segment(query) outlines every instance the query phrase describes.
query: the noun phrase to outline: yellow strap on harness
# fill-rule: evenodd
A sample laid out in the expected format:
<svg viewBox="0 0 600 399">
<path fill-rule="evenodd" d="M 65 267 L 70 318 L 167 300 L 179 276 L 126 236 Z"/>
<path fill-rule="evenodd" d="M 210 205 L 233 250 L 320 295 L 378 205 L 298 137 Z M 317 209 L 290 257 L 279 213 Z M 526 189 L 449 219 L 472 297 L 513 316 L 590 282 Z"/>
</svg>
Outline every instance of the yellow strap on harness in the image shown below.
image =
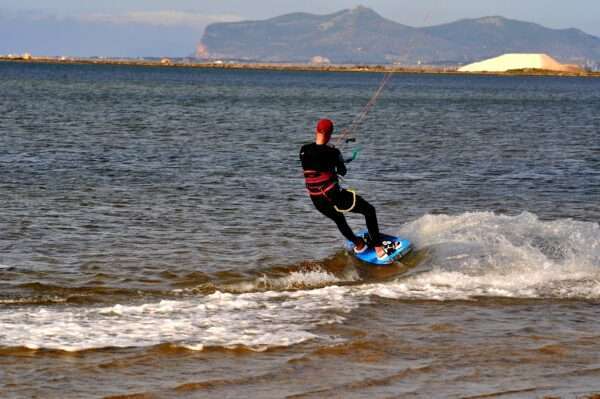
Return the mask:
<svg viewBox="0 0 600 399">
<path fill-rule="evenodd" d="M 346 213 L 350 212 L 355 208 L 356 204 L 356 195 L 357 195 L 355 190 L 346 190 L 353 194 L 353 201 L 351 207 L 345 210 L 342 210 L 338 208 L 338 207 L 334 205 L 335 210 L 338 212 L 342 213 Z"/>
</svg>

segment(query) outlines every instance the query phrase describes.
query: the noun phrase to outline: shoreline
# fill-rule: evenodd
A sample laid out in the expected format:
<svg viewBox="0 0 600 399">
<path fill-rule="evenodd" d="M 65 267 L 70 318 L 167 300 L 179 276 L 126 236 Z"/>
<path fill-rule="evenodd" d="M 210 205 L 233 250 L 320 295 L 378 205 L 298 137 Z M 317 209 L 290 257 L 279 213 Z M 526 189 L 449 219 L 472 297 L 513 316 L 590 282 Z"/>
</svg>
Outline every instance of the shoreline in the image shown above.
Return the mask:
<svg viewBox="0 0 600 399">
<path fill-rule="evenodd" d="M 416 74 L 478 76 L 542 76 L 565 77 L 591 77 L 600 78 L 600 72 L 590 72 L 586 71 L 576 72 L 564 72 L 536 69 L 522 69 L 503 72 L 459 72 L 456 67 L 432 67 L 428 66 L 418 67 L 407 67 L 383 65 L 348 65 L 336 64 L 324 65 L 287 63 L 283 64 L 269 63 L 245 63 L 237 62 L 233 63 L 213 62 L 181 62 L 168 60 L 140 60 L 98 59 L 79 58 L 33 57 L 29 59 L 0 56 L 0 62 L 48 64 L 125 66 L 172 68 L 190 68 L 236 70 L 290 71 L 295 72 L 346 72 L 381 73 Z"/>
</svg>

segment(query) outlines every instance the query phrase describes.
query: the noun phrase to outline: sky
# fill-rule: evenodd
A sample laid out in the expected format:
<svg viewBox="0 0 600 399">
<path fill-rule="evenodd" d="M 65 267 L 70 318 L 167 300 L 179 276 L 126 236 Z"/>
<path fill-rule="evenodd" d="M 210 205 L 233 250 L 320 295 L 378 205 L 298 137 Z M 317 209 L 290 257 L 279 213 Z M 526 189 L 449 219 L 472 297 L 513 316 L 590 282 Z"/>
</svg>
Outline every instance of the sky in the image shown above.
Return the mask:
<svg viewBox="0 0 600 399">
<path fill-rule="evenodd" d="M 182 56 L 191 54 L 202 35 L 204 27 L 212 22 L 252 19 L 264 19 L 287 13 L 299 11 L 324 14 L 361 5 L 371 8 L 386 18 L 411 26 L 426 26 L 455 21 L 462 18 L 475 18 L 484 16 L 499 15 L 509 18 L 538 23 L 551 28 L 577 28 L 600 37 L 600 0 L 572 0 L 567 2 L 552 0 L 308 0 L 301 1 L 295 0 L 0 0 L 0 54 L 24 51 L 49 54 L 125 56 L 134 54 L 141 56 Z M 140 43 L 143 38 L 148 39 L 146 43 Z"/>
</svg>

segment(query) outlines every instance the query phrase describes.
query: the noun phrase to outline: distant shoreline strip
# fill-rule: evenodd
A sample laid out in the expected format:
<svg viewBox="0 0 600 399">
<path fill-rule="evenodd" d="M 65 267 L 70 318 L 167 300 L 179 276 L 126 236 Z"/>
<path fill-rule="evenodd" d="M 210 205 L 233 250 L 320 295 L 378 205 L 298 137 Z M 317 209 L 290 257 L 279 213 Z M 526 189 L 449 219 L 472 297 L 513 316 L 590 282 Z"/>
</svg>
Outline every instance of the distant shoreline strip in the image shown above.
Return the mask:
<svg viewBox="0 0 600 399">
<path fill-rule="evenodd" d="M 326 65 L 304 64 L 249 63 L 229 62 L 182 62 L 167 60 L 136 60 L 104 59 L 70 58 L 66 59 L 50 57 L 36 57 L 28 59 L 0 56 L 0 62 L 81 65 L 106 65 L 175 68 L 200 68 L 209 69 L 242 70 L 286 71 L 309 72 L 356 72 L 379 73 L 432 74 L 455 75 L 523 76 L 554 76 L 577 77 L 600 77 L 600 72 L 581 71 L 577 72 L 562 72 L 538 69 L 521 69 L 504 72 L 460 72 L 457 67 L 433 67 L 429 66 L 407 67 L 384 65 L 348 65 L 330 64 Z"/>
</svg>

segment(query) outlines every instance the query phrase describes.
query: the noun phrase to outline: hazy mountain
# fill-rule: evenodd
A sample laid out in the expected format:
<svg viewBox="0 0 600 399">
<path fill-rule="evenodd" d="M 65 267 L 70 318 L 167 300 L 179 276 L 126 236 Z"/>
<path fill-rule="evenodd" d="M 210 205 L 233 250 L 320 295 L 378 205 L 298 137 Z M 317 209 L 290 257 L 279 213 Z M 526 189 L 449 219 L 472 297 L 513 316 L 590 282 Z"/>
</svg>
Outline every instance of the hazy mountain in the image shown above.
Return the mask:
<svg viewBox="0 0 600 399">
<path fill-rule="evenodd" d="M 600 60 L 600 39 L 576 29 L 559 30 L 546 28 L 540 25 L 497 17 L 488 17 L 477 19 L 467 19 L 447 24 L 423 28 L 416 28 L 400 24 L 384 18 L 372 10 L 363 6 L 327 15 L 316 15 L 304 13 L 294 13 L 266 20 L 211 24 L 206 29 L 197 55 L 202 58 L 220 58 L 249 60 L 305 62 L 316 56 L 324 57 L 335 63 L 380 63 L 399 62 L 404 64 L 431 63 L 464 63 L 509 52 L 540 52 L 547 53 L 563 61 Z"/>
<path fill-rule="evenodd" d="M 385 63 L 398 62 L 411 65 L 419 63 L 458 64 L 495 56 L 508 52 L 545 52 L 564 62 L 577 62 L 586 59 L 600 61 L 600 39 L 575 29 L 553 30 L 539 25 L 496 17 L 462 20 L 447 24 L 424 28 L 406 26 L 384 18 L 368 8 L 360 7 L 327 15 L 315 15 L 304 13 L 290 14 L 266 20 L 213 24 L 204 29 L 212 21 L 234 21 L 238 16 L 175 12 L 141 12 L 113 15 L 54 16 L 45 12 L 26 11 L 10 12 L 0 7 L 0 54 L 19 54 L 28 52 L 34 55 L 131 57 L 146 56 L 188 56 L 204 32 L 198 53 L 201 57 L 271 61 L 307 62 L 317 55 L 337 63 Z"/>
<path fill-rule="evenodd" d="M 316 56 L 326 57 L 335 62 L 377 62 L 408 61 L 413 57 L 426 56 L 429 51 L 424 51 L 427 46 L 434 45 L 438 54 L 451 56 L 452 44 L 446 40 L 435 37 L 424 31 L 388 20 L 368 8 L 358 7 L 353 9 L 322 16 L 303 13 L 290 14 L 262 21 L 252 21 L 210 24 L 206 29 L 202 41 L 206 53 L 200 52 L 199 56 L 274 61 L 307 61 Z"/>
<path fill-rule="evenodd" d="M 562 60 L 573 61 L 587 59 L 600 60 L 600 38 L 585 33 L 576 29 L 550 29 L 537 24 L 507 19 L 498 16 L 475 19 L 466 19 L 447 24 L 422 29 L 437 37 L 442 37 L 450 41 L 457 46 L 457 59 L 472 60 L 495 56 L 503 53 L 516 52 L 547 53 Z"/>
</svg>

